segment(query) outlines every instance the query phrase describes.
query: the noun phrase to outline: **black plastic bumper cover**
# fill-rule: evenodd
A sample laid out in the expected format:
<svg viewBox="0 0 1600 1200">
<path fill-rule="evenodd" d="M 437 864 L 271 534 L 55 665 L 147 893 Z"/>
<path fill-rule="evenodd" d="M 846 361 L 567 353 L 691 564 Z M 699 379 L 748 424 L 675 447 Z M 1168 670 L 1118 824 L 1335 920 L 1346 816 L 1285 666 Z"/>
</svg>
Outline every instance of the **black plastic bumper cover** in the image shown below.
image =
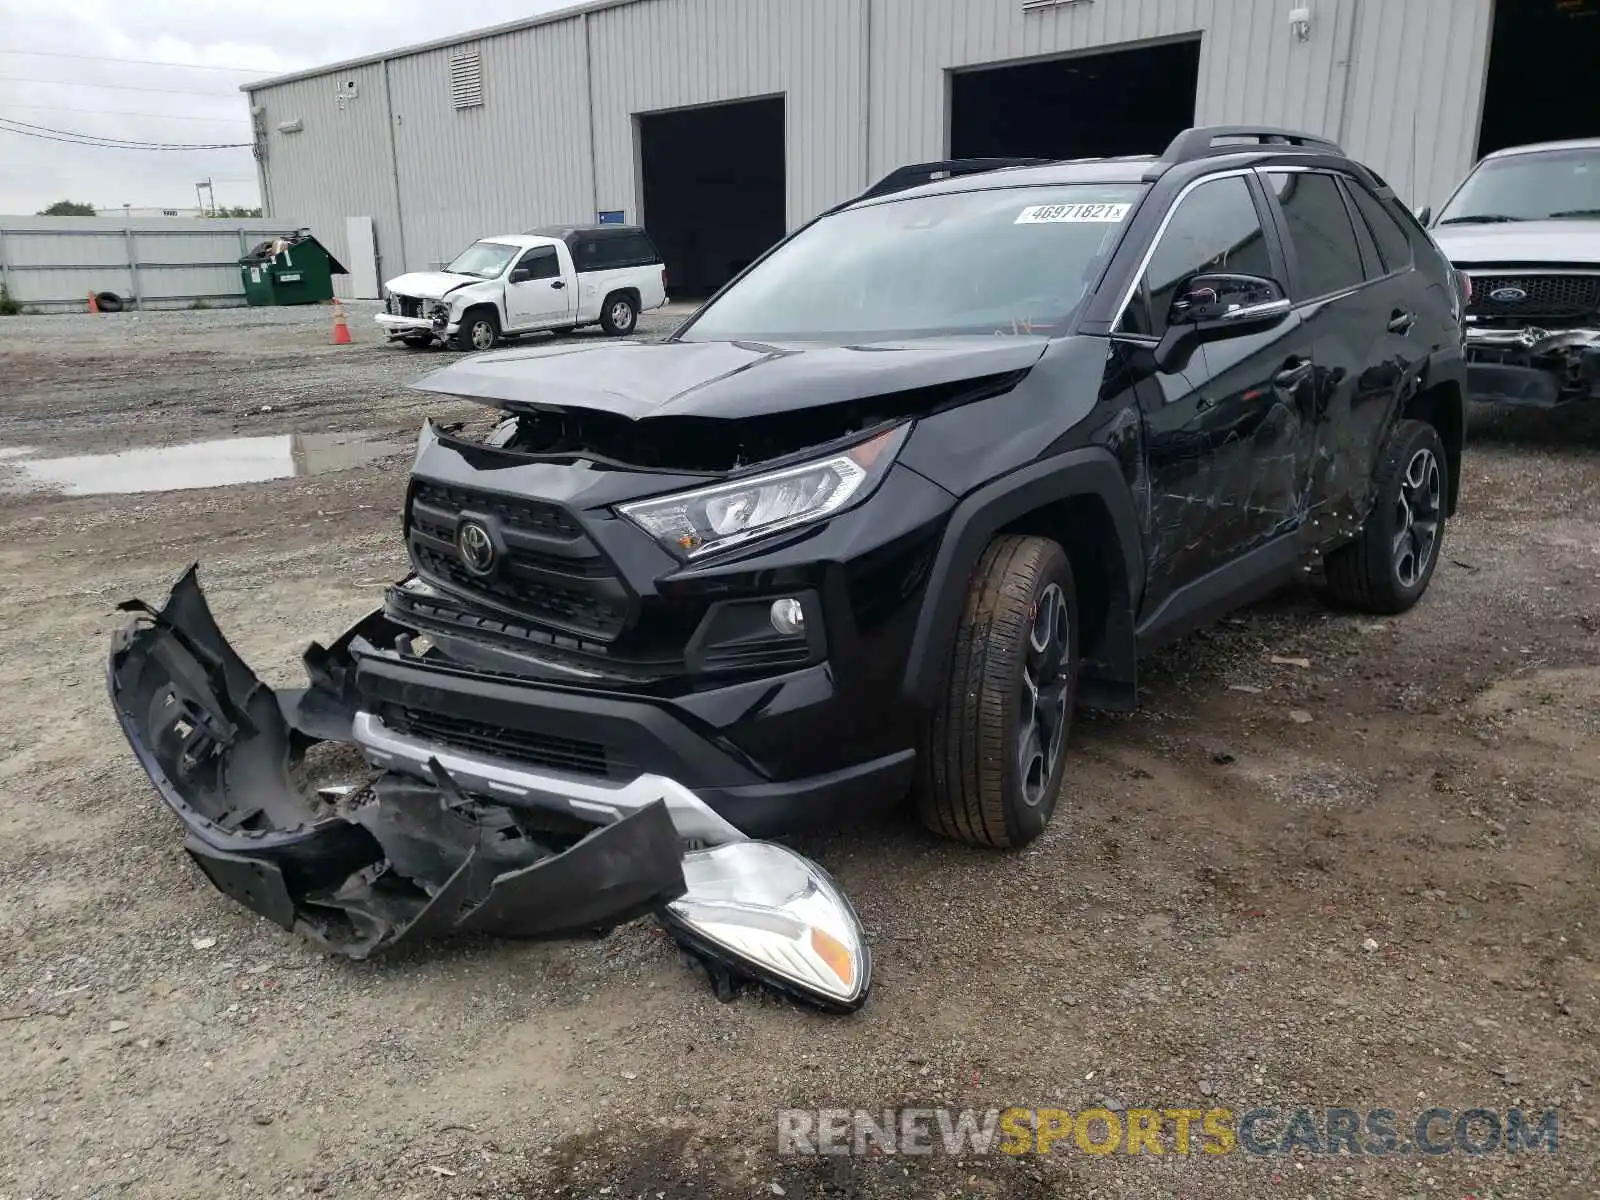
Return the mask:
<svg viewBox="0 0 1600 1200">
<path fill-rule="evenodd" d="M 160 612 L 134 600 L 121 607 L 140 614 L 113 638 L 107 684 L 121 728 L 162 798 L 186 828 L 185 850 L 218 889 L 257 913 L 336 952 L 362 959 L 402 941 L 469 931 L 519 938 L 555 938 L 605 930 L 662 907 L 685 892 L 680 843 L 665 806 L 659 803 L 565 846 L 524 827 L 510 810 L 462 795 L 440 771 L 434 786 L 385 774 L 337 799 L 322 799 L 299 769 L 308 746 L 347 735 L 353 694 L 343 651 L 353 637 L 381 634 L 381 613 L 359 624 L 327 651 L 315 646 L 305 656 L 311 687 L 282 695 L 263 685 L 221 635 L 191 567 L 177 582 Z"/>
</svg>

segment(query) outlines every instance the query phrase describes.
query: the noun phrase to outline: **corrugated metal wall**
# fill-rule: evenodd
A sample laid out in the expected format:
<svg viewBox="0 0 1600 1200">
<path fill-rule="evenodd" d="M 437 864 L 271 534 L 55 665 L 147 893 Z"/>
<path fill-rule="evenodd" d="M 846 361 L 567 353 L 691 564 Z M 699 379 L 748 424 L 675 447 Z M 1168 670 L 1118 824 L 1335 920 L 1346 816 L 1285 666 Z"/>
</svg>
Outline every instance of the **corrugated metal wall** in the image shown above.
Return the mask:
<svg viewBox="0 0 1600 1200">
<path fill-rule="evenodd" d="M 272 219 L 99 218 L 0 216 L 0 279 L 14 300 L 41 311 L 85 308 L 88 293 L 109 291 L 144 308 L 185 307 L 198 300 L 222 305 L 245 302 L 237 260 L 256 243 L 293 230 L 296 224 Z"/>
<path fill-rule="evenodd" d="M 378 63 L 345 69 L 333 74 L 295 81 L 255 93 L 252 103 L 264 106 L 267 135 L 265 211 L 272 214 L 292 214 L 309 225 L 316 237 L 343 263 L 351 261 L 344 222 L 347 216 L 373 216 L 380 253 L 379 278 L 395 275 L 404 261 L 400 247 L 399 213 L 383 65 Z M 303 121 L 302 132 L 279 133 L 278 124 Z M 334 277 L 338 294 L 348 296 L 348 277 Z M 348 94 L 347 83 L 354 83 L 354 96 Z"/>
<path fill-rule="evenodd" d="M 620 209 L 639 217 L 638 114 L 774 94 L 786 100 L 787 220 L 792 227 L 902 164 L 946 155 L 951 71 L 1174 38 L 1201 38 L 1197 122 L 1282 124 L 1334 136 L 1383 173 L 1410 204 L 1438 203 L 1472 163 L 1494 0 L 1102 0 L 1024 11 L 1020 0 L 641 0 L 534 25 L 262 88 L 254 97 L 266 107 L 268 211 L 295 213 L 342 255 L 346 215 L 374 216 L 385 278 L 445 259 L 474 237 L 548 222 L 592 220 L 596 210 Z M 485 104 L 457 111 L 450 104 L 448 60 L 471 49 L 482 53 Z M 1299 5 L 1313 11 L 1310 40 L 1296 40 L 1287 17 Z M 303 119 L 304 132 L 280 135 L 278 122 Z M 354 80 L 359 94 L 340 103 L 340 88 Z"/>
<path fill-rule="evenodd" d="M 599 209 L 625 209 L 636 218 L 639 207 L 635 114 L 780 93 L 785 101 L 788 191 L 786 209 L 791 227 L 866 185 L 865 130 L 859 114 L 865 91 L 865 0 L 654 0 L 590 14 Z"/>
<path fill-rule="evenodd" d="M 389 65 L 406 261 L 412 269 L 451 259 L 477 236 L 526 230 L 536 224 L 594 220 L 583 19 L 578 18 L 392 61 Z M 451 57 L 476 51 L 481 57 L 484 105 L 457 111 L 451 105 L 448 62 Z"/>
</svg>

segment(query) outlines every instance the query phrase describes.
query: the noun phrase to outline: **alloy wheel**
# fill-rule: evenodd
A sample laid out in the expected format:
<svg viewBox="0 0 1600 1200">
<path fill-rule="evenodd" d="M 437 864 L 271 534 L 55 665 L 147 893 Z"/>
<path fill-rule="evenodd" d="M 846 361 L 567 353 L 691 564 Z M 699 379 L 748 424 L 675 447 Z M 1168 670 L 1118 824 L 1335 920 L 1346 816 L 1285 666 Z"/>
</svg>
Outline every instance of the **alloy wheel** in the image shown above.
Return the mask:
<svg viewBox="0 0 1600 1200">
<path fill-rule="evenodd" d="M 1062 748 L 1070 698 L 1069 653 L 1071 642 L 1071 617 L 1066 597 L 1060 585 L 1052 583 L 1040 594 L 1035 607 L 1023 663 L 1021 704 L 1017 724 L 1017 762 L 1024 803 L 1035 808 L 1043 801 Z"/>
<path fill-rule="evenodd" d="M 610 314 L 612 325 L 624 333 L 632 327 L 634 316 L 631 305 L 624 301 L 619 301 L 613 305 Z"/>
<path fill-rule="evenodd" d="M 492 323 L 485 319 L 476 320 L 471 328 L 470 341 L 475 350 L 488 350 L 494 345 L 495 333 Z"/>
<path fill-rule="evenodd" d="M 1437 459 L 1431 449 L 1417 450 L 1410 461 L 1402 479 L 1396 514 L 1397 531 L 1393 543 L 1393 561 L 1397 579 L 1403 588 L 1414 589 L 1426 575 L 1437 546 L 1442 508 L 1442 473 Z"/>
</svg>

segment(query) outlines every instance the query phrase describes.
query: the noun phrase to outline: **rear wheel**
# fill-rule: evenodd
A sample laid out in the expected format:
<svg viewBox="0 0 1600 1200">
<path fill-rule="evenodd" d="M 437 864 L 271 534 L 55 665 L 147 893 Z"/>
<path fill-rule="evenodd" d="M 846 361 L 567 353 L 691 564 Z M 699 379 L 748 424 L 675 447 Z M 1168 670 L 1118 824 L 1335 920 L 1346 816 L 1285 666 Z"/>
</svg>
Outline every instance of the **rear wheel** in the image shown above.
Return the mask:
<svg viewBox="0 0 1600 1200">
<path fill-rule="evenodd" d="M 922 820 L 932 831 L 969 844 L 993 847 L 1021 846 L 1037 837 L 1048 824 L 1057 801 L 1076 692 L 1078 607 L 1071 564 L 1059 544 L 1041 537 L 1004 536 L 989 544 L 974 571 L 944 690 L 930 724 L 918 805 Z"/>
<path fill-rule="evenodd" d="M 605 332 L 612 336 L 625 336 L 632 333 L 637 321 L 638 311 L 635 301 L 629 295 L 618 293 L 607 297 L 602 307 L 601 322 Z"/>
<path fill-rule="evenodd" d="M 498 319 L 491 308 L 470 310 L 464 315 L 457 331 L 451 338 L 452 348 L 459 351 L 485 351 L 493 348 L 500 336 Z"/>
<path fill-rule="evenodd" d="M 1374 480 L 1374 504 L 1358 538 L 1329 555 L 1325 567 L 1328 593 L 1339 604 L 1373 613 L 1398 614 L 1411 608 L 1426 591 L 1439 558 L 1445 530 L 1449 464 L 1436 428 L 1423 422 L 1408 419 L 1397 426 Z"/>
</svg>

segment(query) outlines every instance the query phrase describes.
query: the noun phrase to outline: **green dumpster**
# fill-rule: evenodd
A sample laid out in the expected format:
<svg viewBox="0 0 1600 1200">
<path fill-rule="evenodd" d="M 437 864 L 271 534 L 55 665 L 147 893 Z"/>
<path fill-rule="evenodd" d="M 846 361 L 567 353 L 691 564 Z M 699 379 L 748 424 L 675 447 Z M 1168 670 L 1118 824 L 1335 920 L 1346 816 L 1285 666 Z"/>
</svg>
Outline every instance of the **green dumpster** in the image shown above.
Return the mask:
<svg viewBox="0 0 1600 1200">
<path fill-rule="evenodd" d="M 333 297 L 332 275 L 349 273 L 308 230 L 303 230 L 293 235 L 262 242 L 239 260 L 242 283 L 249 306 L 278 306 L 327 302 Z"/>
</svg>

